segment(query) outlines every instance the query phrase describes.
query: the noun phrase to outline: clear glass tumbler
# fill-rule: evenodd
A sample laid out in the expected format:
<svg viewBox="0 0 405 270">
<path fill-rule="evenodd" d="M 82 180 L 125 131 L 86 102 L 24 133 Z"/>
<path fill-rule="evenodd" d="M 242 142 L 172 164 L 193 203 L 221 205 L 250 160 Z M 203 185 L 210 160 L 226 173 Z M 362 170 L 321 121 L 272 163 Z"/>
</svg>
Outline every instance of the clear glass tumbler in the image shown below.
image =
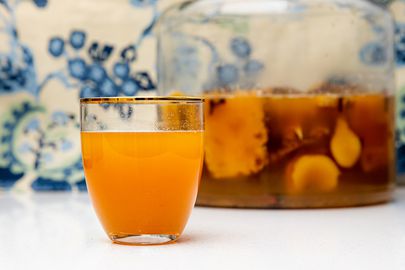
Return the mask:
<svg viewBox="0 0 405 270">
<path fill-rule="evenodd" d="M 120 98 L 87 98 L 81 100 L 81 134 L 83 161 L 87 185 L 96 213 L 110 239 L 115 243 L 139 245 L 161 244 L 175 241 L 183 231 L 195 202 L 202 169 L 203 155 L 203 100 L 199 98 L 177 97 L 138 97 L 134 98 L 122 97 Z"/>
</svg>

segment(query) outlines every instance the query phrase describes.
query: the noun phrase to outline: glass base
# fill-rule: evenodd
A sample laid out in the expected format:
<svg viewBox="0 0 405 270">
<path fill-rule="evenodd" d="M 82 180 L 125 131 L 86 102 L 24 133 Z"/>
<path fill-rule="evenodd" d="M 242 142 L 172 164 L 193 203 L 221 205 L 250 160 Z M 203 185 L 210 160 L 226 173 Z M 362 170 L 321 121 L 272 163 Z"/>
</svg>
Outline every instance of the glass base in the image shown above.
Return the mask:
<svg viewBox="0 0 405 270">
<path fill-rule="evenodd" d="M 114 243 L 126 245 L 156 245 L 167 244 L 176 241 L 180 235 L 153 234 L 149 234 L 131 235 L 118 235 L 112 234 L 108 236 L 110 237 L 110 238 Z"/>
</svg>

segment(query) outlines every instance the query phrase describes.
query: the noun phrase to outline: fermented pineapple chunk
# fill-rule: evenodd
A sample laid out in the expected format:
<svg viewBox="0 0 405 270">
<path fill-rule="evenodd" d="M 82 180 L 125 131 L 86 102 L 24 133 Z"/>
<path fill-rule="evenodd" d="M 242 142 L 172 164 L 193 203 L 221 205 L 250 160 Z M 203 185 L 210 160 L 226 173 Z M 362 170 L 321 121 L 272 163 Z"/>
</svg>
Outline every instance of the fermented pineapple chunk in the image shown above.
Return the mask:
<svg viewBox="0 0 405 270">
<path fill-rule="evenodd" d="M 230 178 L 240 176 L 244 176 L 259 172 L 266 164 L 266 144 L 268 136 L 264 120 L 264 114 L 262 100 L 258 97 L 246 95 L 240 95 L 236 96 L 223 98 L 208 98 L 206 104 L 206 151 L 205 161 L 208 170 L 214 178 Z"/>
<path fill-rule="evenodd" d="M 303 155 L 290 164 L 287 168 L 287 176 L 290 190 L 297 193 L 304 192 L 328 192 L 332 191 L 337 187 L 340 171 L 332 159 L 324 155 Z"/>
</svg>

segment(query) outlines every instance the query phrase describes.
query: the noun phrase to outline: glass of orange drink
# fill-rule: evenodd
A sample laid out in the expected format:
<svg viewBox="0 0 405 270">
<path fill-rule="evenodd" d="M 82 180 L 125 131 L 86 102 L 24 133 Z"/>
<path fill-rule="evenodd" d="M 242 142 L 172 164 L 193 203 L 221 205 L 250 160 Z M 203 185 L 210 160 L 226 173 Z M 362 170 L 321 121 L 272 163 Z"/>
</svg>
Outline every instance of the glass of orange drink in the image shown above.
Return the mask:
<svg viewBox="0 0 405 270">
<path fill-rule="evenodd" d="M 111 97 L 109 98 L 86 98 L 80 100 L 82 154 L 87 187 L 96 213 L 106 233 L 114 243 L 134 245 L 148 245 L 169 243 L 178 239 L 185 227 L 196 199 L 202 169 L 204 124 L 203 115 L 203 99 L 191 97 Z"/>
</svg>

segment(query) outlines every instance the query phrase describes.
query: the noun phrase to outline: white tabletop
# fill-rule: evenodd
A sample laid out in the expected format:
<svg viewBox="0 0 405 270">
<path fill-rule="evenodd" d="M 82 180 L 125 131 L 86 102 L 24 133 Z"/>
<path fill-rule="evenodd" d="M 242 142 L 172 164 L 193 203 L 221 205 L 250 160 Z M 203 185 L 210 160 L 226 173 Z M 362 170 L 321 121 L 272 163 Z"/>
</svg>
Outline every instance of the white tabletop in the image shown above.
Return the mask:
<svg viewBox="0 0 405 270">
<path fill-rule="evenodd" d="M 137 247 L 112 244 L 104 234 L 92 209 L 87 194 L 0 194 L 0 269 L 87 269 L 108 270 L 123 269 L 139 270 L 146 269 L 270 269 L 365 269 L 369 270 L 378 269 L 405 269 L 405 188 L 397 192 L 396 201 L 390 204 L 377 206 L 346 209 L 318 210 L 240 210 L 205 208 L 195 208 L 184 235 L 178 243 L 164 246 Z"/>
</svg>

